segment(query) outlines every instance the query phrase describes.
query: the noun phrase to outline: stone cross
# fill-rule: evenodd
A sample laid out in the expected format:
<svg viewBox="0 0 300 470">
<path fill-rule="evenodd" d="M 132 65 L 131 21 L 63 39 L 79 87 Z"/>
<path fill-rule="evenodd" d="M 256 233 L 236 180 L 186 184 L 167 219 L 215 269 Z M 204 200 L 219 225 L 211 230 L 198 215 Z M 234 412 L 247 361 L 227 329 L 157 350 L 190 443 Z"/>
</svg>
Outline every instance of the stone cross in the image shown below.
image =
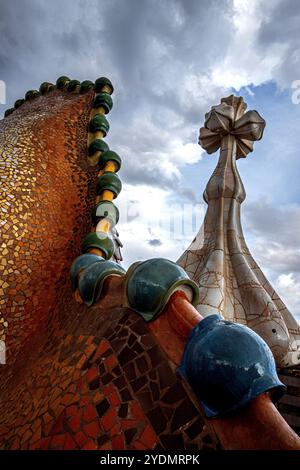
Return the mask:
<svg viewBox="0 0 300 470">
<path fill-rule="evenodd" d="M 242 181 L 237 169 L 236 160 L 247 156 L 253 149 L 253 142 L 262 138 L 265 122 L 257 111 L 246 111 L 247 106 L 242 97 L 231 96 L 222 99 L 220 104 L 212 108 L 205 116 L 205 124 L 200 130 L 199 144 L 210 154 L 220 149 L 220 155 L 218 163 L 204 191 L 204 199 L 208 206 L 203 225 L 191 244 L 177 261 L 200 287 L 200 299 L 197 309 L 201 315 L 218 314 L 228 320 L 246 324 L 262 337 L 269 345 L 279 366 L 284 367 L 300 364 L 300 326 L 274 290 L 253 258 L 245 242 L 240 219 L 240 207 L 246 196 Z"/>
</svg>

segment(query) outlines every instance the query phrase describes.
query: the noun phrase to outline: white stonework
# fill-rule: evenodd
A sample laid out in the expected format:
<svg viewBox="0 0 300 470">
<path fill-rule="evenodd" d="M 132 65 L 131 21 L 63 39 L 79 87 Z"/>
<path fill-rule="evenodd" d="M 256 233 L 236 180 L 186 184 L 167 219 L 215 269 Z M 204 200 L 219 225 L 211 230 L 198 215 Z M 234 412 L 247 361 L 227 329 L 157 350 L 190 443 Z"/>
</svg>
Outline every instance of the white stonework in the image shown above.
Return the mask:
<svg viewBox="0 0 300 470">
<path fill-rule="evenodd" d="M 205 117 L 205 125 L 200 130 L 199 144 L 211 154 L 220 148 L 220 155 L 218 163 L 204 191 L 204 199 L 208 205 L 203 225 L 192 243 L 177 261 L 200 287 L 200 301 L 197 309 L 204 316 L 217 313 L 228 320 L 245 324 L 262 336 L 272 351 L 279 367 L 293 366 L 300 363 L 300 326 L 274 290 L 251 255 L 244 239 L 240 217 L 240 207 L 246 196 L 245 190 L 236 166 L 236 160 L 247 155 L 253 148 L 253 141 L 262 139 L 265 122 L 256 111 L 245 112 L 246 106 L 242 98 L 230 96 L 221 100 L 221 104 L 213 107 Z"/>
</svg>

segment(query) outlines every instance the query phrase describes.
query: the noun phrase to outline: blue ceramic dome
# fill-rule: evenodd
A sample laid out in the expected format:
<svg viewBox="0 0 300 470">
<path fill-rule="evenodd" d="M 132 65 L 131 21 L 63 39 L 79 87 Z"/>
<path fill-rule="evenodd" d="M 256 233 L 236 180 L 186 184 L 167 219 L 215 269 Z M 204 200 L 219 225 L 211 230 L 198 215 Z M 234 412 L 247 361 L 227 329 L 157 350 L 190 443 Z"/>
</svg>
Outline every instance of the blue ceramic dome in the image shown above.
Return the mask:
<svg viewBox="0 0 300 470">
<path fill-rule="evenodd" d="M 187 342 L 179 369 L 191 386 L 204 409 L 207 417 L 222 417 L 234 412 L 251 401 L 264 392 L 270 391 L 271 397 L 275 400 L 282 396 L 286 388 L 280 381 L 277 375 L 274 358 L 270 349 L 263 339 L 250 329 L 243 325 L 223 320 L 219 315 L 211 315 L 202 320 L 192 331 Z"/>
</svg>

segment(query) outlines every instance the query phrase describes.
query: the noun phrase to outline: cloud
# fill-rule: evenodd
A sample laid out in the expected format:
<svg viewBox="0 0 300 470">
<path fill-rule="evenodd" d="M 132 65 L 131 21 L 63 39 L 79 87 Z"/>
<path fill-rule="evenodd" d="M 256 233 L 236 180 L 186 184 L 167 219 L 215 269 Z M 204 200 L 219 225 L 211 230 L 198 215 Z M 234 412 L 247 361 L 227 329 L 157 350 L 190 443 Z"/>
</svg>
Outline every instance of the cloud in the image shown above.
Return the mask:
<svg viewBox="0 0 300 470">
<path fill-rule="evenodd" d="M 124 135 L 118 130 L 123 130 L 123 124 L 117 124 L 110 138 L 110 142 L 117 142 L 114 146 L 115 150 L 119 152 L 124 162 L 120 176 L 127 182 L 131 184 L 146 184 L 163 188 L 171 188 L 180 190 L 181 178 L 180 170 L 183 166 L 196 163 L 202 159 L 203 152 L 197 143 L 189 142 L 186 134 L 191 131 L 183 128 L 177 128 L 175 136 L 170 136 L 170 132 L 162 127 L 157 127 L 148 117 L 142 116 L 138 122 L 133 122 L 131 135 Z"/>
<path fill-rule="evenodd" d="M 148 239 L 148 244 L 151 246 L 158 247 L 156 246 L 160 246 L 162 245 L 162 241 L 159 239 L 154 239 L 156 238 L 149 240 Z"/>
<path fill-rule="evenodd" d="M 230 49 L 214 66 L 212 70 L 212 79 L 214 84 L 228 87 L 232 87 L 238 90 L 242 87 L 249 84 L 258 85 L 272 78 L 271 73 L 273 66 L 277 64 L 277 50 L 271 52 L 257 45 L 257 40 L 261 26 L 265 19 L 269 4 L 260 0 L 234 0 L 232 6 L 231 17 L 234 34 Z"/>
<path fill-rule="evenodd" d="M 290 309 L 292 313 L 300 318 L 300 209 L 300 205 L 295 205 L 275 206 L 268 202 L 256 201 L 258 202 L 246 204 L 243 210 L 243 218 L 247 241 L 251 252 L 261 268 L 265 272 L 284 301 Z"/>
<path fill-rule="evenodd" d="M 296 204 L 284 205 L 283 206 L 277 205 L 275 206 L 268 201 L 262 201 L 261 200 L 251 203 L 247 203 L 243 209 L 244 213 L 244 218 L 247 225 L 251 227 L 252 232 L 258 237 L 262 236 L 271 243 L 279 244 L 285 246 L 289 249 L 296 249 L 300 247 L 300 205 Z"/>
<path fill-rule="evenodd" d="M 118 229 L 123 245 L 124 263 L 126 267 L 136 260 L 158 257 L 164 257 L 175 261 L 180 253 L 187 247 L 197 232 L 204 215 L 204 204 L 199 204 L 178 202 L 173 197 L 173 192 L 169 189 L 158 188 L 143 184 L 126 184 L 116 202 L 120 212 L 120 218 Z"/>
<path fill-rule="evenodd" d="M 288 274 L 283 274 L 278 277 L 275 282 L 274 286 L 278 293 L 286 303 L 293 315 L 300 321 L 300 300 L 299 296 L 300 288 L 300 276 L 295 277 L 294 273 L 290 273 Z"/>
<path fill-rule="evenodd" d="M 272 77 L 279 84 L 284 87 L 290 87 L 292 81 L 300 78 L 299 72 L 300 64 L 300 39 L 299 34 L 300 12 L 300 6 L 298 0 L 276 0 L 271 2 L 267 2 L 267 12 L 261 24 L 257 40 L 261 49 L 268 50 L 277 51 L 278 55 L 277 64 L 273 64 Z"/>
</svg>

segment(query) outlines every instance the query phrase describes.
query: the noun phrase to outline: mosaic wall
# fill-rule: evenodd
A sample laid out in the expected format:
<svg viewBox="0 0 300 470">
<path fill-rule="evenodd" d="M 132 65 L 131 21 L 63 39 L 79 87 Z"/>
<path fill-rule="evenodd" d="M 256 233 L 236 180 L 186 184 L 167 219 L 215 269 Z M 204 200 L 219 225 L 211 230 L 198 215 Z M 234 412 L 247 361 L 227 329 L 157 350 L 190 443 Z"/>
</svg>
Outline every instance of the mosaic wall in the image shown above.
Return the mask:
<svg viewBox="0 0 300 470">
<path fill-rule="evenodd" d="M 71 292 L 69 273 L 71 263 L 80 253 L 81 240 L 91 227 L 90 212 L 94 202 L 96 173 L 87 163 L 86 154 L 87 128 L 93 96 L 92 90 L 83 95 L 56 90 L 48 94 L 26 102 L 0 123 L 1 200 L 0 305 L 0 332 L 7 346 L 7 364 L 0 366 L 1 423 L 0 428 L 0 449 L 198 449 L 218 447 L 215 436 L 205 421 L 192 393 L 176 374 L 145 322 L 130 309 L 116 309 L 101 311 L 76 303 Z"/>
<path fill-rule="evenodd" d="M 27 102 L 0 123 L 1 192 L 1 226 L 0 267 L 1 271 L 0 290 L 1 314 L 9 324 L 9 333 L 5 339 L 9 364 L 13 362 L 20 349 L 31 336 L 39 323 L 44 324 L 60 299 L 58 290 L 61 274 L 71 259 L 83 230 L 89 223 L 89 207 L 92 203 L 93 199 L 89 186 L 93 189 L 93 172 L 86 163 L 86 127 L 89 116 L 89 103 L 91 96 L 78 96 L 66 93 L 62 100 L 62 92 L 54 91 L 49 95 Z"/>
</svg>

